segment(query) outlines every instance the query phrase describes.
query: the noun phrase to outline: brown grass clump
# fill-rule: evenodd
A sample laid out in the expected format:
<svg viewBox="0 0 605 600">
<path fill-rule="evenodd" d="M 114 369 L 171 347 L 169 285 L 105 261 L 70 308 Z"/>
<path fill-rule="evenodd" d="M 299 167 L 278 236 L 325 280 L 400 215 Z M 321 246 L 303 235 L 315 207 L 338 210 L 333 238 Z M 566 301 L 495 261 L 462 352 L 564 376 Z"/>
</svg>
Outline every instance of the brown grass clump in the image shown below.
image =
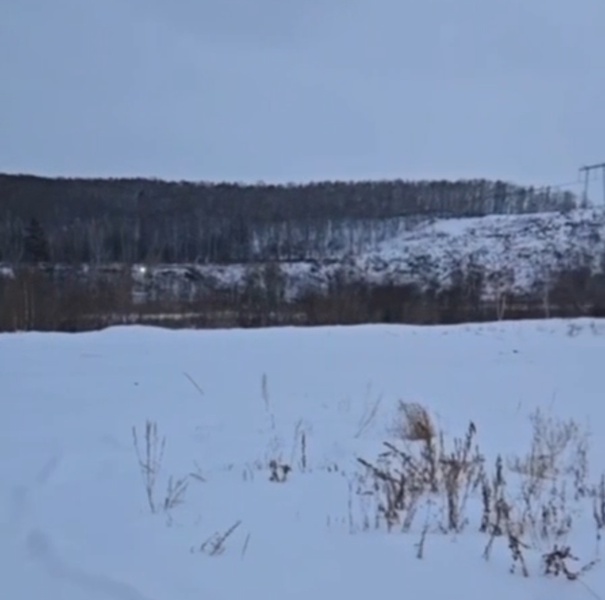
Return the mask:
<svg viewBox="0 0 605 600">
<path fill-rule="evenodd" d="M 400 401 L 397 407 L 395 423 L 390 432 L 396 439 L 383 443 L 384 449 L 373 462 L 357 458 L 364 469 L 359 473 L 357 493 L 364 501 L 364 529 L 385 527 L 389 531 L 410 532 L 419 512 L 427 512 L 417 548 L 417 557 L 422 559 L 427 534 L 431 532 L 460 533 L 468 525 L 467 504 L 470 498 L 483 502 L 479 531 L 489 536 L 482 556 L 489 561 L 493 546 L 499 538 L 508 546 L 511 559 L 510 572 L 530 577 L 530 557 L 541 557 L 541 574 L 576 581 L 597 564 L 598 556 L 580 568 L 571 568 L 571 563 L 580 560 L 572 553 L 569 540 L 575 521 L 584 513 L 582 505 L 591 504 L 598 543 L 605 528 L 605 474 L 596 485 L 590 482 L 588 463 L 589 433 L 572 419 L 560 420 L 538 409 L 531 414 L 532 436 L 529 448 L 521 454 L 509 457 L 497 456 L 494 469 L 487 469 L 484 456 L 477 443 L 477 429 L 473 421 L 469 422 L 465 435 L 448 441 L 443 432 L 437 429 L 427 409 L 418 404 Z"/>
<path fill-rule="evenodd" d="M 384 442 L 385 451 L 380 454 L 374 463 L 358 458 L 365 471 L 360 493 L 372 496 L 376 502 L 378 525 L 383 519 L 389 531 L 398 526 L 404 531 L 409 531 L 419 507 L 427 502 L 441 505 L 442 516 L 439 520 L 439 529 L 443 531 L 460 532 L 466 524 L 464 510 L 469 494 L 481 484 L 483 471 L 483 457 L 475 443 L 476 429 L 474 423 L 470 422 L 465 437 L 453 439 L 453 444 L 446 444 L 443 434 L 437 430 L 427 409 L 419 404 L 400 401 L 397 410 L 396 424 L 392 429 L 392 433 L 397 439 L 393 442 Z"/>
<path fill-rule="evenodd" d="M 399 401 L 399 408 L 395 432 L 401 439 L 408 441 L 421 441 L 428 442 L 432 440 L 436 437 L 436 428 L 428 411 L 425 407 L 418 403 L 414 403 Z"/>
</svg>

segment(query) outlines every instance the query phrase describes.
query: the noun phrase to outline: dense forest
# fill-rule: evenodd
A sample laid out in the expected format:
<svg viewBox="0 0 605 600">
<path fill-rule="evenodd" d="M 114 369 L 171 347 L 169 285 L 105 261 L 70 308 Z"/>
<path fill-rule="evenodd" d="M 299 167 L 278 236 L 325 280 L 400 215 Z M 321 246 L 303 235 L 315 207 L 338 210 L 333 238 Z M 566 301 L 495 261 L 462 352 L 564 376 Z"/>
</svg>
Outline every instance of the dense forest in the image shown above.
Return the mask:
<svg viewBox="0 0 605 600">
<path fill-rule="evenodd" d="M 15 264 L 44 262 L 73 264 L 144 263 L 240 263 L 270 261 L 320 260 L 357 252 L 364 243 L 392 237 L 406 220 L 570 210 L 577 205 L 577 198 L 571 192 L 520 186 L 499 181 L 476 180 L 460 181 L 400 181 L 323 182 L 300 185 L 285 185 L 172 182 L 147 179 L 95 179 L 53 178 L 0 174 L 0 262 Z"/>
</svg>

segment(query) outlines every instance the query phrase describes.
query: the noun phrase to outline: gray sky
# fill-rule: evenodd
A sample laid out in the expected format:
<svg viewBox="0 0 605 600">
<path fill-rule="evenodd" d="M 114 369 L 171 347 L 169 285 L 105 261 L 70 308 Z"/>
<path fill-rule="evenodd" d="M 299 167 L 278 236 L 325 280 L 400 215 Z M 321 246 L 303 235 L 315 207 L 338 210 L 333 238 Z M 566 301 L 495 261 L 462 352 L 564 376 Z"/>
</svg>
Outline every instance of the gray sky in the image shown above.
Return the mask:
<svg viewBox="0 0 605 600">
<path fill-rule="evenodd" d="M 258 181 L 301 181 L 325 179 L 493 177 L 540 184 L 574 181 L 579 164 L 605 161 L 605 1 L 595 0 L 0 0 L 0 171 L 93 176 L 141 175 L 175 179 Z"/>
</svg>

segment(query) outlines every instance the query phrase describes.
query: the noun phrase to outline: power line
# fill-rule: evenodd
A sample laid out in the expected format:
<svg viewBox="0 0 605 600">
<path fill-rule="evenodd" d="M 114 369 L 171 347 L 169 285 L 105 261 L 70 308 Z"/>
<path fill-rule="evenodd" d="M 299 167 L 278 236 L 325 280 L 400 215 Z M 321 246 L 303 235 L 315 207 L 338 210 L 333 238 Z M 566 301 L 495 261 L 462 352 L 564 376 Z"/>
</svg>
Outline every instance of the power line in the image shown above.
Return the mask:
<svg viewBox="0 0 605 600">
<path fill-rule="evenodd" d="M 588 192 L 591 172 L 600 170 L 602 171 L 603 193 L 603 203 L 605 206 L 605 162 L 601 163 L 590 165 L 580 167 L 579 171 L 580 175 L 584 173 L 584 184 L 583 199 L 585 205 L 588 201 Z"/>
</svg>

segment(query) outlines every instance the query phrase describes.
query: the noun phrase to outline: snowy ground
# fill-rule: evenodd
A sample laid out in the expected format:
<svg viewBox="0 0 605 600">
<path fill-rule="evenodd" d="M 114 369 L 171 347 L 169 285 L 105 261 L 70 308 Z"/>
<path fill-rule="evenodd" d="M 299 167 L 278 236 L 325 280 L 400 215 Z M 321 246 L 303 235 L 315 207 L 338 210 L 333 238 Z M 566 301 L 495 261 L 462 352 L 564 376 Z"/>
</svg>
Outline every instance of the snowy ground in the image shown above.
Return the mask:
<svg viewBox="0 0 605 600">
<path fill-rule="evenodd" d="M 574 448 L 585 428 L 591 433 L 588 450 L 590 472 L 583 475 L 586 485 L 597 482 L 605 467 L 605 451 L 602 370 L 605 342 L 605 321 L 581 320 L 423 328 L 406 326 L 228 331 L 170 331 L 133 327 L 82 334 L 7 334 L 0 337 L 0 597 L 15 600 L 76 600 L 323 599 L 414 598 L 425 599 L 560 600 L 605 597 L 605 573 L 599 563 L 575 581 L 541 575 L 540 557 L 557 540 L 551 530 L 544 539 L 529 527 L 520 534 L 530 577 L 509 573 L 512 561 L 505 537 L 495 538 L 489 561 L 482 557 L 490 536 L 478 531 L 481 512 L 481 490 L 474 491 L 462 513 L 469 521 L 460 533 L 443 533 L 445 497 L 439 492 L 421 497 L 410 532 L 386 531 L 382 519 L 375 527 L 376 497 L 368 495 L 367 472 L 356 457 L 375 463 L 383 441 L 401 442 L 393 430 L 399 400 L 421 403 L 431 411 L 450 448 L 454 437 L 463 437 L 471 418 L 477 427 L 477 440 L 491 481 L 495 456 L 500 452 L 509 464 L 530 452 L 532 436 L 531 414 L 540 407 L 550 424 L 551 446 L 560 446 L 556 475 L 546 481 L 544 494 L 558 506 L 557 523 L 573 515 L 572 530 L 564 536 L 579 560 L 574 570 L 596 558 L 598 550 L 591 497 L 573 500 L 575 485 L 565 474 L 581 461 Z M 136 427 L 143 453 L 145 420 L 154 421 L 167 442 L 154 498 L 161 506 L 170 477 L 187 476 L 188 487 L 182 504 L 151 514 L 133 444 L 132 426 Z M 557 422 L 573 419 L 578 427 L 565 448 L 557 435 Z M 285 482 L 270 482 L 270 460 L 293 467 Z M 552 487 L 566 481 L 565 498 L 549 496 Z M 222 545 L 213 538 L 240 523 Z M 511 482 L 506 493 L 515 508 L 517 490 Z M 416 557 L 423 530 L 426 534 L 422 559 Z"/>
</svg>

